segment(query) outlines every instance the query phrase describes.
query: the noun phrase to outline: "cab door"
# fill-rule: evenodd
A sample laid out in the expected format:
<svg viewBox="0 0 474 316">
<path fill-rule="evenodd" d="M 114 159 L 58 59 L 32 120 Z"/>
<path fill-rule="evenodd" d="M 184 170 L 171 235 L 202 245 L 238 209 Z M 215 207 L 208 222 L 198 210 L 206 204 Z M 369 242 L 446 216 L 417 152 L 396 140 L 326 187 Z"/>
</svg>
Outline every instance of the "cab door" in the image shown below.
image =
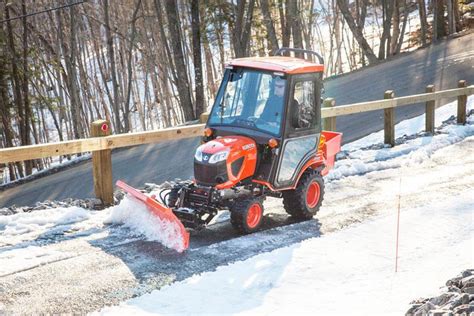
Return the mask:
<svg viewBox="0 0 474 316">
<path fill-rule="evenodd" d="M 294 186 L 298 175 L 303 166 L 312 158 L 316 155 L 321 128 L 320 94 L 322 83 L 320 79 L 315 74 L 292 76 L 288 98 L 285 127 L 276 170 L 273 180 L 273 186 L 278 189 L 288 188 Z"/>
</svg>

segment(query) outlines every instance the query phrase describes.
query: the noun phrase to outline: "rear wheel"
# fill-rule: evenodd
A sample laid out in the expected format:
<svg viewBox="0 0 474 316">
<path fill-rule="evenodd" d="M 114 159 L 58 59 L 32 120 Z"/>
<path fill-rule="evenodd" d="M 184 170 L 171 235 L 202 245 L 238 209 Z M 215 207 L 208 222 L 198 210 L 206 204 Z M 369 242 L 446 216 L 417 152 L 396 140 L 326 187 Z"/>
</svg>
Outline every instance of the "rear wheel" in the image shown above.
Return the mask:
<svg viewBox="0 0 474 316">
<path fill-rule="evenodd" d="M 300 179 L 296 189 L 283 191 L 283 202 L 286 212 L 292 216 L 299 219 L 310 219 L 318 212 L 323 200 L 324 194 L 324 182 L 322 177 L 316 170 L 310 170 L 305 172 Z"/>
<path fill-rule="evenodd" d="M 248 234 L 258 230 L 262 223 L 263 215 L 263 207 L 262 200 L 257 198 L 246 198 L 248 199 L 239 200 L 234 203 L 230 209 L 231 215 L 231 223 L 234 228 L 239 232 L 244 234 Z"/>
</svg>

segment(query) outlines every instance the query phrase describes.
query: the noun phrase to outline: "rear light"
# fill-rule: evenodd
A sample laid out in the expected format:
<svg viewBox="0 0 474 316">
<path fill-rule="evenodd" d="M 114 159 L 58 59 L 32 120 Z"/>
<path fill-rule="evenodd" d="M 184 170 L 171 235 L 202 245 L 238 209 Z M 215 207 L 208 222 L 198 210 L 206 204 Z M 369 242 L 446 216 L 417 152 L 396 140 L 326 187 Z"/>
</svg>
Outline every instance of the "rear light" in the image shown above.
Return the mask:
<svg viewBox="0 0 474 316">
<path fill-rule="evenodd" d="M 210 128 L 205 128 L 204 132 L 204 136 L 208 137 L 212 136 L 213 132 L 214 131 Z"/>
<path fill-rule="evenodd" d="M 273 138 L 268 141 L 268 145 L 270 148 L 274 148 L 278 147 L 279 144 L 277 140 Z"/>
<path fill-rule="evenodd" d="M 323 150 L 322 149 L 326 141 L 326 137 L 325 136 L 321 134 L 318 148 L 319 150 Z"/>
</svg>

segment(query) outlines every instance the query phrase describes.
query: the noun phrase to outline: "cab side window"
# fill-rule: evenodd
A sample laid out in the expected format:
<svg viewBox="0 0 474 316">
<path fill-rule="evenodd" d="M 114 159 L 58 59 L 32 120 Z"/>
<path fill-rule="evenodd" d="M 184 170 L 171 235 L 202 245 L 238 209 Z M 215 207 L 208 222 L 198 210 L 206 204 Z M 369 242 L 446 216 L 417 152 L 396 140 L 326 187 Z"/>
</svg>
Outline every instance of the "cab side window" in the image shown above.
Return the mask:
<svg viewBox="0 0 474 316">
<path fill-rule="evenodd" d="M 294 131 L 300 131 L 313 128 L 317 125 L 317 117 L 315 109 L 315 82 L 312 80 L 308 80 L 306 81 L 297 81 L 294 85 L 293 100 L 289 102 L 291 102 L 290 116 L 291 118 L 291 126 Z"/>
</svg>

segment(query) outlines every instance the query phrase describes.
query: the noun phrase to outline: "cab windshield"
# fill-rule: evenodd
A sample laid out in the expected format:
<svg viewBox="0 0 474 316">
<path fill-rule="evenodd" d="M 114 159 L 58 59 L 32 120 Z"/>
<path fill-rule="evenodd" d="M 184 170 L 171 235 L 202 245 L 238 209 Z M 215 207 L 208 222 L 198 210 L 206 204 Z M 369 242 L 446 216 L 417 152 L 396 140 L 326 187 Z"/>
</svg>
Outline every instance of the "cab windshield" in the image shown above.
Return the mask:
<svg viewBox="0 0 474 316">
<path fill-rule="evenodd" d="M 220 89 L 209 118 L 208 124 L 213 125 L 231 126 L 248 128 L 257 130 L 274 135 L 279 135 L 282 120 L 284 99 L 286 87 L 286 79 L 272 74 L 248 70 L 240 69 L 238 70 L 227 70 L 224 78 L 224 82 Z"/>
</svg>

